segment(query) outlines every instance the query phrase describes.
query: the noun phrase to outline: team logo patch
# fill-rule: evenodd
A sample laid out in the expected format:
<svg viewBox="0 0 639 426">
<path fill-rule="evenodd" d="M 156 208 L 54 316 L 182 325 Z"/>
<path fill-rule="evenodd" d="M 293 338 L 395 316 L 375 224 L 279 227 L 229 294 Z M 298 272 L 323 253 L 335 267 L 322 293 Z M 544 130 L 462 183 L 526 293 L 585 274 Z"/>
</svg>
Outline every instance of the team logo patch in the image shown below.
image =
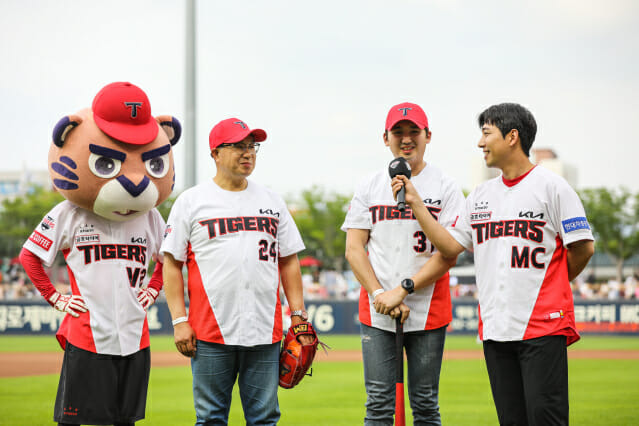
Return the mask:
<svg viewBox="0 0 639 426">
<path fill-rule="evenodd" d="M 36 231 L 34 231 L 29 238 L 30 241 L 47 251 L 51 248 L 52 244 L 52 240 L 51 240 L 43 235 Z"/>
<path fill-rule="evenodd" d="M 588 222 L 586 217 L 576 217 L 568 219 L 562 221 L 562 225 L 565 233 L 567 233 L 581 229 L 590 229 Z"/>
<path fill-rule="evenodd" d="M 481 221 L 490 220 L 492 213 L 493 212 L 475 212 L 471 213 L 470 218 L 471 222 Z"/>
<path fill-rule="evenodd" d="M 55 219 L 50 216 L 47 215 L 43 220 L 40 225 L 42 230 L 45 231 L 52 229 L 54 229 L 55 225 Z"/>
<path fill-rule="evenodd" d="M 75 236 L 75 244 L 77 245 L 81 245 L 85 244 L 90 243 L 100 242 L 100 236 L 97 234 L 86 234 L 84 235 L 79 235 Z"/>
<path fill-rule="evenodd" d="M 171 233 L 172 229 L 171 225 L 167 225 L 165 229 L 165 230 L 163 238 L 165 238 Z"/>
</svg>

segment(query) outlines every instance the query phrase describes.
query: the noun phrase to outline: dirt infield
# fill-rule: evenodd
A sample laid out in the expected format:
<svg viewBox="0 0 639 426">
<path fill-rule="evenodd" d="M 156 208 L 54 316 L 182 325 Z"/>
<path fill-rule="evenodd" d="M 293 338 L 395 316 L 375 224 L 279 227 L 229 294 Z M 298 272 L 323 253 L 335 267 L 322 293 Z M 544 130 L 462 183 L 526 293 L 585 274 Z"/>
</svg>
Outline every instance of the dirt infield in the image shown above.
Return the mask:
<svg viewBox="0 0 639 426">
<path fill-rule="evenodd" d="M 57 352 L 40 352 L 22 353 L 14 352 L 0 353 L 0 377 L 13 377 L 52 374 L 59 373 L 62 362 L 63 351 Z M 578 351 L 569 351 L 569 359 L 632 359 L 639 360 L 639 350 L 580 350 Z M 177 352 L 151 352 L 152 367 L 189 366 L 189 359 L 183 356 Z M 361 361 L 361 351 L 331 351 L 327 354 L 320 350 L 315 361 L 319 362 Z M 444 352 L 444 360 L 467 359 L 479 359 L 483 358 L 482 350 L 451 350 Z"/>
</svg>

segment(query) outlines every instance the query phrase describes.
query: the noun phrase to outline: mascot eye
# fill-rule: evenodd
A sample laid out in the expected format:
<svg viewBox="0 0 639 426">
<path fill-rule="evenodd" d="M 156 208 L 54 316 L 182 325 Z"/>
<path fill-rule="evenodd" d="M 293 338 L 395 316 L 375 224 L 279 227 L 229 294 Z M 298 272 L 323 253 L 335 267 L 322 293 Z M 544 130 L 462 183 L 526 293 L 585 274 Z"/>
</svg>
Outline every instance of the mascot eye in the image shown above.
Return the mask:
<svg viewBox="0 0 639 426">
<path fill-rule="evenodd" d="M 89 157 L 89 167 L 92 172 L 97 176 L 101 178 L 112 178 L 116 176 L 119 172 L 121 167 L 121 161 L 116 159 L 91 153 Z"/>
<path fill-rule="evenodd" d="M 152 177 L 157 178 L 161 178 L 165 176 L 168 172 L 169 167 L 169 154 L 167 154 L 150 159 L 144 162 L 147 170 Z"/>
</svg>

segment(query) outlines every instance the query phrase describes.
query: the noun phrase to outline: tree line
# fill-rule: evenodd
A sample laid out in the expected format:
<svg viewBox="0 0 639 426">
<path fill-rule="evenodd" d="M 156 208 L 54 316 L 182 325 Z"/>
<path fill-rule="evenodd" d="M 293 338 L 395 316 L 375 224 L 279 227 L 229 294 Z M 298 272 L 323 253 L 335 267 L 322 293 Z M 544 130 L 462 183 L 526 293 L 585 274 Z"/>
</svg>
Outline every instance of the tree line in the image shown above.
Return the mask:
<svg viewBox="0 0 639 426">
<path fill-rule="evenodd" d="M 344 258 L 345 244 L 345 234 L 340 229 L 347 211 L 351 195 L 327 191 L 319 186 L 314 186 L 301 192 L 296 196 L 287 197 L 288 204 L 306 246 L 300 257 L 311 256 L 322 262 L 324 268 L 342 271 L 346 266 Z M 639 252 L 639 193 L 634 193 L 623 187 L 615 189 L 602 188 L 586 189 L 579 192 L 590 224 L 596 239 L 597 250 L 608 254 L 615 265 L 618 280 L 623 281 L 622 272 L 624 263 L 631 257 Z M 3 201 L 0 210 L 0 257 L 12 258 L 18 255 L 24 242 L 49 210 L 64 199 L 60 194 L 40 187 L 33 187 L 23 196 Z M 158 210 L 166 220 L 176 197 L 172 196 L 159 206 Z"/>
</svg>

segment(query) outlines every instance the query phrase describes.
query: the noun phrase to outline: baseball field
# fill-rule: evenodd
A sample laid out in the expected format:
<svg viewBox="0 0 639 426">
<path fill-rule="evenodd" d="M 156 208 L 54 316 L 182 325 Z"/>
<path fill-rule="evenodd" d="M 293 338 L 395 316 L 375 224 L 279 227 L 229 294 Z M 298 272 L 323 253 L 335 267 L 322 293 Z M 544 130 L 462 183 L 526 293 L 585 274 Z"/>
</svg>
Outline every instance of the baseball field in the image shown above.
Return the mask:
<svg viewBox="0 0 639 426">
<path fill-rule="evenodd" d="M 572 425 L 639 425 L 639 337 L 585 336 L 582 340 L 569 348 L 570 400 L 570 416 Z M 305 378 L 298 387 L 290 390 L 280 389 L 281 425 L 355 425 L 363 423 L 365 395 L 358 336 L 327 335 L 322 338 L 332 349 L 326 354 L 320 352 L 313 367 L 313 376 Z M 53 425 L 52 414 L 62 353 L 53 336 L 25 337 L 0 336 L 0 425 Z M 443 423 L 447 425 L 496 425 L 497 421 L 480 346 L 472 336 L 448 336 L 441 376 L 440 407 Z M 193 425 L 195 420 L 191 390 L 191 378 L 188 360 L 175 352 L 171 336 L 153 336 L 151 342 L 153 367 L 151 373 L 146 416 L 138 425 Z M 229 425 L 244 424 L 238 392 L 234 396 Z M 412 423 L 409 406 L 407 408 L 407 423 Z"/>
</svg>

